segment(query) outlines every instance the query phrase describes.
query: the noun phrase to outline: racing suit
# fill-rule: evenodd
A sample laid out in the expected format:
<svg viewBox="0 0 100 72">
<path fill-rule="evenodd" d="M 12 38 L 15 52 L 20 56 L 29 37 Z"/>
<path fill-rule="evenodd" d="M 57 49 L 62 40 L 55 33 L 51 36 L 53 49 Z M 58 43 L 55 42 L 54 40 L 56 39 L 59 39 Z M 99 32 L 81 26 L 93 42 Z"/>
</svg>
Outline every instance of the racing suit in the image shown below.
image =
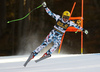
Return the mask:
<svg viewBox="0 0 100 72">
<path fill-rule="evenodd" d="M 56 20 L 56 25 L 55 23 L 54 27 L 47 36 L 44 40 L 42 44 L 36 48 L 33 52 L 35 55 L 35 56 L 44 48 L 49 44 L 52 42 L 55 44 L 45 53 L 49 54 L 52 54 L 59 46 L 61 42 L 62 37 L 68 27 L 72 26 L 80 30 L 83 30 L 83 28 L 79 26 L 72 21 L 68 20 L 65 22 L 64 22 L 62 17 L 61 16 L 54 13 L 47 7 L 45 9 L 48 15 L 50 15 L 52 17 Z"/>
</svg>

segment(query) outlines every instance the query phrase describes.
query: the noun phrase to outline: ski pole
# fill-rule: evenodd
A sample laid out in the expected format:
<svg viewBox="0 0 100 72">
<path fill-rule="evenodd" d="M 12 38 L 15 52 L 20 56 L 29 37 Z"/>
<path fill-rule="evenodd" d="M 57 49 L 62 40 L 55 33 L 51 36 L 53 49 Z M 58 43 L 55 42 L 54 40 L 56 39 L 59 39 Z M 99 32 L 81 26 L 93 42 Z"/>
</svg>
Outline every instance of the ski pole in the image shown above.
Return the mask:
<svg viewBox="0 0 100 72">
<path fill-rule="evenodd" d="M 83 30 L 77 30 L 75 33 L 77 33 L 79 31 L 81 32 Z M 83 32 L 84 32 L 85 31 L 83 31 Z"/>
<path fill-rule="evenodd" d="M 79 31 L 77 30 L 75 33 L 77 33 Z"/>
<path fill-rule="evenodd" d="M 22 20 L 29 16 L 30 13 L 39 8 L 42 7 L 42 4 L 40 5 L 32 10 L 32 11 L 28 13 L 28 14 L 21 18 L 9 21 L 7 23 L 18 21 Z"/>
</svg>

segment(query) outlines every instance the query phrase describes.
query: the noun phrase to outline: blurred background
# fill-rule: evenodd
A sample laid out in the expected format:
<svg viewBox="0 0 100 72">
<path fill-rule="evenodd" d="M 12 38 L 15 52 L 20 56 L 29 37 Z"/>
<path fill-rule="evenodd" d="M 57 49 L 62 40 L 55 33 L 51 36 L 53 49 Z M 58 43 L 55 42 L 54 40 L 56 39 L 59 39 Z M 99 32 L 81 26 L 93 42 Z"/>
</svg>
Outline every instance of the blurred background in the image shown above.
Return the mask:
<svg viewBox="0 0 100 72">
<path fill-rule="evenodd" d="M 36 47 L 40 45 L 48 34 L 53 28 L 53 27 L 56 23 L 56 21 L 46 13 L 43 7 L 33 11 L 28 17 L 23 20 L 7 24 L 7 20 L 8 21 L 20 18 L 24 16 L 33 9 L 40 5 L 41 3 L 45 1 L 52 12 L 53 12 L 57 14 L 62 15 L 63 11 L 68 10 L 70 12 L 75 1 L 76 3 L 76 5 L 74 10 L 72 16 L 73 17 L 81 16 L 81 0 L 0 0 L 0 56 L 18 55 L 19 54 L 21 55 L 29 53 L 33 51 Z M 83 46 L 84 50 L 84 54 L 89 53 L 100 53 L 100 0 L 84 0 L 84 28 L 88 30 L 90 34 L 86 35 L 84 33 L 84 42 Z M 64 40 L 62 46 L 61 53 L 72 54 L 80 54 L 81 52 L 81 33 L 74 34 L 76 33 L 73 32 L 66 32 Z M 52 43 L 47 47 L 50 48 L 52 44 Z M 58 50 L 57 49 L 55 53 L 57 53 Z M 44 50 L 47 49 L 46 47 Z"/>
</svg>

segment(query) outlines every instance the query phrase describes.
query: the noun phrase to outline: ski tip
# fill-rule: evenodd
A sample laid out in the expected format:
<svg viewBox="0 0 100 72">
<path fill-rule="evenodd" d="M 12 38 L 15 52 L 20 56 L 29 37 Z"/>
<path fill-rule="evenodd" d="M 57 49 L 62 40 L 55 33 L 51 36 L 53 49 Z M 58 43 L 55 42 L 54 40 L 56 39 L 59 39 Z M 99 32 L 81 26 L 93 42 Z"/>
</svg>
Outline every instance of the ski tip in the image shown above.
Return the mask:
<svg viewBox="0 0 100 72">
<path fill-rule="evenodd" d="M 22 66 L 26 67 L 26 65 L 24 65 Z"/>
<path fill-rule="evenodd" d="M 27 63 L 26 63 L 22 66 L 26 67 Z"/>
</svg>

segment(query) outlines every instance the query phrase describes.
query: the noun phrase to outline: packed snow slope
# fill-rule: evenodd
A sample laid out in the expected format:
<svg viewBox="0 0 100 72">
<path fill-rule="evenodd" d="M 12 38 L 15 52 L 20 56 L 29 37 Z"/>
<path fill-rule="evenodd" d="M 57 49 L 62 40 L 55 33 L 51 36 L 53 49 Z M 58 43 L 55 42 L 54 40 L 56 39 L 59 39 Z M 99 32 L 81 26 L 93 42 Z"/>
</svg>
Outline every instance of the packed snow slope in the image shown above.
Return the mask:
<svg viewBox="0 0 100 72">
<path fill-rule="evenodd" d="M 0 57 L 0 72 L 100 72 L 100 54 L 82 54 L 84 55 L 78 54 L 74 54 L 76 55 L 51 55 L 53 56 L 49 58 L 44 60 L 37 63 L 36 64 L 34 60 L 38 59 L 40 57 L 38 56 L 34 58 L 36 59 L 31 60 L 27 66 L 25 68 L 23 65 L 25 62 L 28 56 L 29 55 L 19 56 L 12 56 L 4 57 Z"/>
</svg>

